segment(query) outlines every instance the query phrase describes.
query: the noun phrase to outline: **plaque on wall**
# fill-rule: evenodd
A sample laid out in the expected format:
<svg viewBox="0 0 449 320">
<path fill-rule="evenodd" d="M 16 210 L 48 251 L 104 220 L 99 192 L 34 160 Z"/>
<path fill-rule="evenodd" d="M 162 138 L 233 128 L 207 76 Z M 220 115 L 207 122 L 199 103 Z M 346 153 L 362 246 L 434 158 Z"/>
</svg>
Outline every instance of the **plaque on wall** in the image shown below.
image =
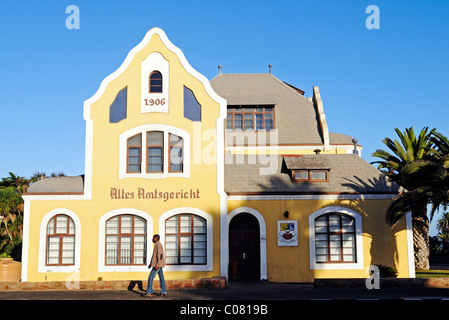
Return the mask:
<svg viewBox="0 0 449 320">
<path fill-rule="evenodd" d="M 278 246 L 298 246 L 298 230 L 297 221 L 295 220 L 278 220 L 277 223 L 278 223 L 277 227 L 278 241 Z"/>
</svg>

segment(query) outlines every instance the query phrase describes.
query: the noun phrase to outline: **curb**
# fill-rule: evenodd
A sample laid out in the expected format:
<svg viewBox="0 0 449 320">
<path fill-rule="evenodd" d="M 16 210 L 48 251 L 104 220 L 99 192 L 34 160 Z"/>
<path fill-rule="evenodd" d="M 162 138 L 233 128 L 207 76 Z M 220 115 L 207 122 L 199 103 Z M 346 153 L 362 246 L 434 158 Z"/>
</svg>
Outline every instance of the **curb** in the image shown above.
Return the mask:
<svg viewBox="0 0 449 320">
<path fill-rule="evenodd" d="M 449 278 L 380 278 L 379 283 L 380 287 L 420 287 L 443 288 L 449 288 Z M 334 287 L 338 288 L 349 287 L 355 288 L 362 287 L 366 287 L 366 278 L 349 278 L 347 279 L 314 279 L 314 288 L 319 288 Z"/>
</svg>

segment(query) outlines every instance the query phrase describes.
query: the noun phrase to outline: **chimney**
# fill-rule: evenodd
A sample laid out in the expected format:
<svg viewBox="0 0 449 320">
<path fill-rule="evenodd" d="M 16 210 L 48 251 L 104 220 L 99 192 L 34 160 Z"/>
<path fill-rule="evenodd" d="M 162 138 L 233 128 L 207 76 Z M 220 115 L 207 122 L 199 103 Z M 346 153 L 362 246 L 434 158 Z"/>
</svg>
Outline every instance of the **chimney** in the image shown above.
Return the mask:
<svg viewBox="0 0 449 320">
<path fill-rule="evenodd" d="M 272 65 L 270 64 L 268 65 L 269 69 L 269 74 L 271 74 L 272 73 L 271 68 L 272 70 Z"/>
<path fill-rule="evenodd" d="M 358 140 L 357 138 L 353 138 L 352 141 L 354 145 L 354 148 L 353 153 L 357 155 L 358 155 L 357 146 Z"/>
<path fill-rule="evenodd" d="M 218 65 L 219 73 L 220 74 L 221 74 L 221 70 L 222 66 L 220 65 Z"/>
</svg>

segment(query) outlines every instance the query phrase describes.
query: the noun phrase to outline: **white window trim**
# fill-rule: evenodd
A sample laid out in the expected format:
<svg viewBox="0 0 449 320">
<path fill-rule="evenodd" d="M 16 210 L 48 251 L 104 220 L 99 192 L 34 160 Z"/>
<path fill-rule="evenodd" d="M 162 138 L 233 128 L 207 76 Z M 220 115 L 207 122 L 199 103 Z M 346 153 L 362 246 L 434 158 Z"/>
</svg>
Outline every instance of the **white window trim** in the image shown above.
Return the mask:
<svg viewBox="0 0 449 320">
<path fill-rule="evenodd" d="M 213 271 L 213 220 L 211 216 L 206 212 L 202 210 L 196 208 L 186 207 L 180 207 L 168 211 L 161 215 L 159 222 L 160 240 L 165 249 L 165 221 L 171 217 L 180 214 L 194 214 L 199 216 L 205 219 L 207 224 L 207 263 L 204 265 L 166 265 L 163 271 Z"/>
<path fill-rule="evenodd" d="M 163 57 L 162 53 L 156 52 L 152 52 L 141 64 L 141 113 L 155 112 L 159 112 L 168 113 L 169 99 L 169 61 Z M 162 77 L 162 93 L 149 93 L 149 76 L 153 71 L 157 71 L 161 73 Z M 161 100 L 164 99 L 164 105 L 156 105 L 151 106 L 145 104 L 145 99 L 149 100 L 151 99 L 155 100 L 157 99 Z"/>
<path fill-rule="evenodd" d="M 81 237 L 81 224 L 79 219 L 77 215 L 72 211 L 68 209 L 62 208 L 57 208 L 47 213 L 41 222 L 40 229 L 39 249 L 38 268 L 39 273 L 55 272 L 68 273 L 79 272 L 80 270 Z M 50 220 L 55 216 L 61 214 L 66 215 L 70 217 L 73 221 L 75 226 L 75 258 L 74 265 L 66 266 L 46 266 L 46 256 L 47 234 L 47 227 Z"/>
<path fill-rule="evenodd" d="M 163 124 L 149 124 L 133 128 L 122 133 L 119 138 L 119 179 L 130 178 L 161 179 L 171 177 L 179 177 L 190 178 L 190 135 L 187 131 L 171 126 Z M 147 173 L 146 170 L 147 161 L 146 132 L 150 131 L 162 131 L 164 134 L 164 172 L 160 173 Z M 142 134 L 141 161 L 141 173 L 127 173 L 127 139 L 138 134 Z M 169 172 L 169 133 L 175 134 L 183 139 L 183 172 Z"/>
<path fill-rule="evenodd" d="M 363 246 L 362 223 L 362 217 L 356 212 L 348 208 L 337 206 L 330 207 L 327 207 L 320 209 L 309 216 L 309 230 L 310 270 L 336 270 L 359 269 L 363 269 Z M 315 246 L 315 219 L 320 216 L 329 213 L 339 213 L 347 215 L 355 219 L 356 250 L 356 263 L 316 263 Z"/>
<path fill-rule="evenodd" d="M 153 220 L 151 216 L 145 212 L 132 208 L 121 208 L 119 209 L 113 210 L 106 213 L 100 218 L 99 223 L 98 255 L 98 272 L 147 272 L 149 271 L 148 267 L 149 261 L 151 258 L 152 250 L 151 241 L 153 234 Z M 127 266 L 115 265 L 113 266 L 105 265 L 105 247 L 106 225 L 106 221 L 111 218 L 118 215 L 122 215 L 127 214 L 134 215 L 138 216 L 146 220 L 147 224 L 147 228 L 146 232 L 147 238 L 147 245 L 146 256 L 147 258 L 146 265 L 140 266 Z"/>
</svg>

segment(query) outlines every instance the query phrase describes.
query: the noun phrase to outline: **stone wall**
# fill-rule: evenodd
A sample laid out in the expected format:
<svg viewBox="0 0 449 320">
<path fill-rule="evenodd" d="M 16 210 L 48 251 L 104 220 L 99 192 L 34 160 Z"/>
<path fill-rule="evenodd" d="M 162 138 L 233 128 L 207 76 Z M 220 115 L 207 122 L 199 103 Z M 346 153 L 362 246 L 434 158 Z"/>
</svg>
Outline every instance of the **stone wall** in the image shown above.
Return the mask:
<svg viewBox="0 0 449 320">
<path fill-rule="evenodd" d="M 0 291 L 44 291 L 51 290 L 55 291 L 76 290 L 146 290 L 147 281 L 82 281 L 76 282 L 54 281 L 55 282 L 50 281 L 48 282 L 0 282 Z M 188 280 L 165 280 L 166 284 L 167 290 L 178 290 L 201 289 L 224 289 L 227 285 L 226 278 L 222 277 L 213 277 L 215 278 Z M 157 290 L 160 289 L 159 280 L 153 280 L 153 288 Z"/>
</svg>

